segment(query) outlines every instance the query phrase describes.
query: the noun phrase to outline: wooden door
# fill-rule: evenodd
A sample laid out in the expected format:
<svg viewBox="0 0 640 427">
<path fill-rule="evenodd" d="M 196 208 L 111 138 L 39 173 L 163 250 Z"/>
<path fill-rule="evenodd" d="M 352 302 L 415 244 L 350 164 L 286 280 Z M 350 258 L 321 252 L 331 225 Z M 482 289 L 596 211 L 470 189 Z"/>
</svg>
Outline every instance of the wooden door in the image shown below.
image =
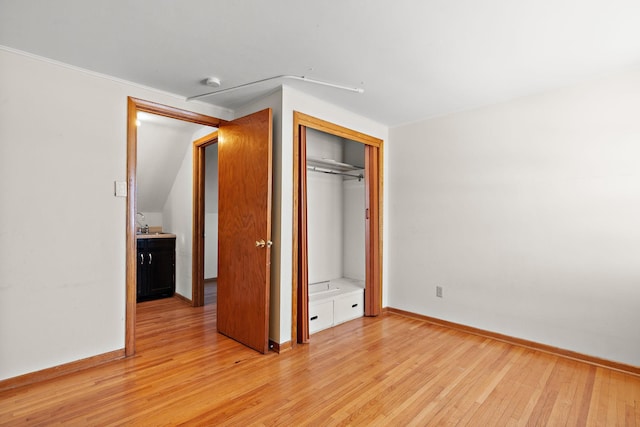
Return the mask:
<svg viewBox="0 0 640 427">
<path fill-rule="evenodd" d="M 268 350 L 271 227 L 272 111 L 267 109 L 221 125 L 218 132 L 219 194 L 218 228 L 219 232 L 217 327 L 219 332 L 265 354 Z"/>
<path fill-rule="evenodd" d="M 378 316 L 381 312 L 381 306 L 382 300 L 381 291 L 381 287 L 380 230 L 380 189 L 379 182 L 380 170 L 379 147 L 375 147 L 370 145 L 366 145 L 365 150 L 365 208 L 366 212 L 365 223 L 365 244 L 366 250 L 365 259 L 366 281 L 367 283 L 365 291 L 365 316 Z"/>
</svg>

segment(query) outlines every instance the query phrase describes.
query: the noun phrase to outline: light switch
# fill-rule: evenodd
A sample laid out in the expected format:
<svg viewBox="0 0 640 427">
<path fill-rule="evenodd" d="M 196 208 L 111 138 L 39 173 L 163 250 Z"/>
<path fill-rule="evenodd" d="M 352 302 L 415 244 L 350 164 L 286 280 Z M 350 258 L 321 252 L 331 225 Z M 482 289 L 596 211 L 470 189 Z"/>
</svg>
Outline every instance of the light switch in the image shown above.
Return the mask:
<svg viewBox="0 0 640 427">
<path fill-rule="evenodd" d="M 114 184 L 114 195 L 117 197 L 126 197 L 127 195 L 127 185 L 126 181 L 115 181 Z"/>
</svg>

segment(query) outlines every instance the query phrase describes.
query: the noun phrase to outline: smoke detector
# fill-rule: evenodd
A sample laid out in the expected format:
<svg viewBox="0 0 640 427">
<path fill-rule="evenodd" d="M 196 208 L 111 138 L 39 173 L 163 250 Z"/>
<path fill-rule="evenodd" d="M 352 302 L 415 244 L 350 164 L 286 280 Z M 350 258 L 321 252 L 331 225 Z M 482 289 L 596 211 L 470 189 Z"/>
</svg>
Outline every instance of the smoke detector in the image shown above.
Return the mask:
<svg viewBox="0 0 640 427">
<path fill-rule="evenodd" d="M 203 81 L 205 85 L 216 88 L 220 87 L 221 83 L 221 81 L 219 78 L 215 77 L 208 77 Z"/>
</svg>

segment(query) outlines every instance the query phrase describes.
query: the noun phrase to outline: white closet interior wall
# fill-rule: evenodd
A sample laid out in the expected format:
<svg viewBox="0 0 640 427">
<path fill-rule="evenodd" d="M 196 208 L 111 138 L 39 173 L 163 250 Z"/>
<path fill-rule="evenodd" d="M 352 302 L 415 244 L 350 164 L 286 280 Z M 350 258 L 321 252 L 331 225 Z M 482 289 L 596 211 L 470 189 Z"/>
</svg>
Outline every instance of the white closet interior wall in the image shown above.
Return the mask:
<svg viewBox="0 0 640 427">
<path fill-rule="evenodd" d="M 308 265 L 310 284 L 344 277 L 360 280 L 365 280 L 365 267 L 364 180 L 353 179 L 342 176 L 308 171 L 307 176 Z M 364 165 L 364 145 L 311 129 L 307 129 L 307 158 L 328 159 L 351 164 Z"/>
<path fill-rule="evenodd" d="M 365 193 L 364 180 L 359 180 L 343 180 L 343 239 L 342 243 L 343 249 L 343 272 L 342 277 L 365 281 L 365 217 L 364 213 L 365 199 Z"/>
</svg>

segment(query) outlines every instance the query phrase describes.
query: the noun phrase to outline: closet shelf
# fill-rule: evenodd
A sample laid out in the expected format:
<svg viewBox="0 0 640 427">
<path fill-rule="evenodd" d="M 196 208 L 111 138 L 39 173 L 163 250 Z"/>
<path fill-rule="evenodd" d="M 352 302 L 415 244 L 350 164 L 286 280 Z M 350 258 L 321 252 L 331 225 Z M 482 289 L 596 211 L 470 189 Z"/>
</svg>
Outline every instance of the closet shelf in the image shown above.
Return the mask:
<svg viewBox="0 0 640 427">
<path fill-rule="evenodd" d="M 337 160 L 327 159 L 307 158 L 307 166 L 314 167 L 319 167 L 325 169 L 329 169 L 338 172 L 355 171 L 364 169 L 364 167 L 361 167 L 336 161 Z"/>
</svg>

